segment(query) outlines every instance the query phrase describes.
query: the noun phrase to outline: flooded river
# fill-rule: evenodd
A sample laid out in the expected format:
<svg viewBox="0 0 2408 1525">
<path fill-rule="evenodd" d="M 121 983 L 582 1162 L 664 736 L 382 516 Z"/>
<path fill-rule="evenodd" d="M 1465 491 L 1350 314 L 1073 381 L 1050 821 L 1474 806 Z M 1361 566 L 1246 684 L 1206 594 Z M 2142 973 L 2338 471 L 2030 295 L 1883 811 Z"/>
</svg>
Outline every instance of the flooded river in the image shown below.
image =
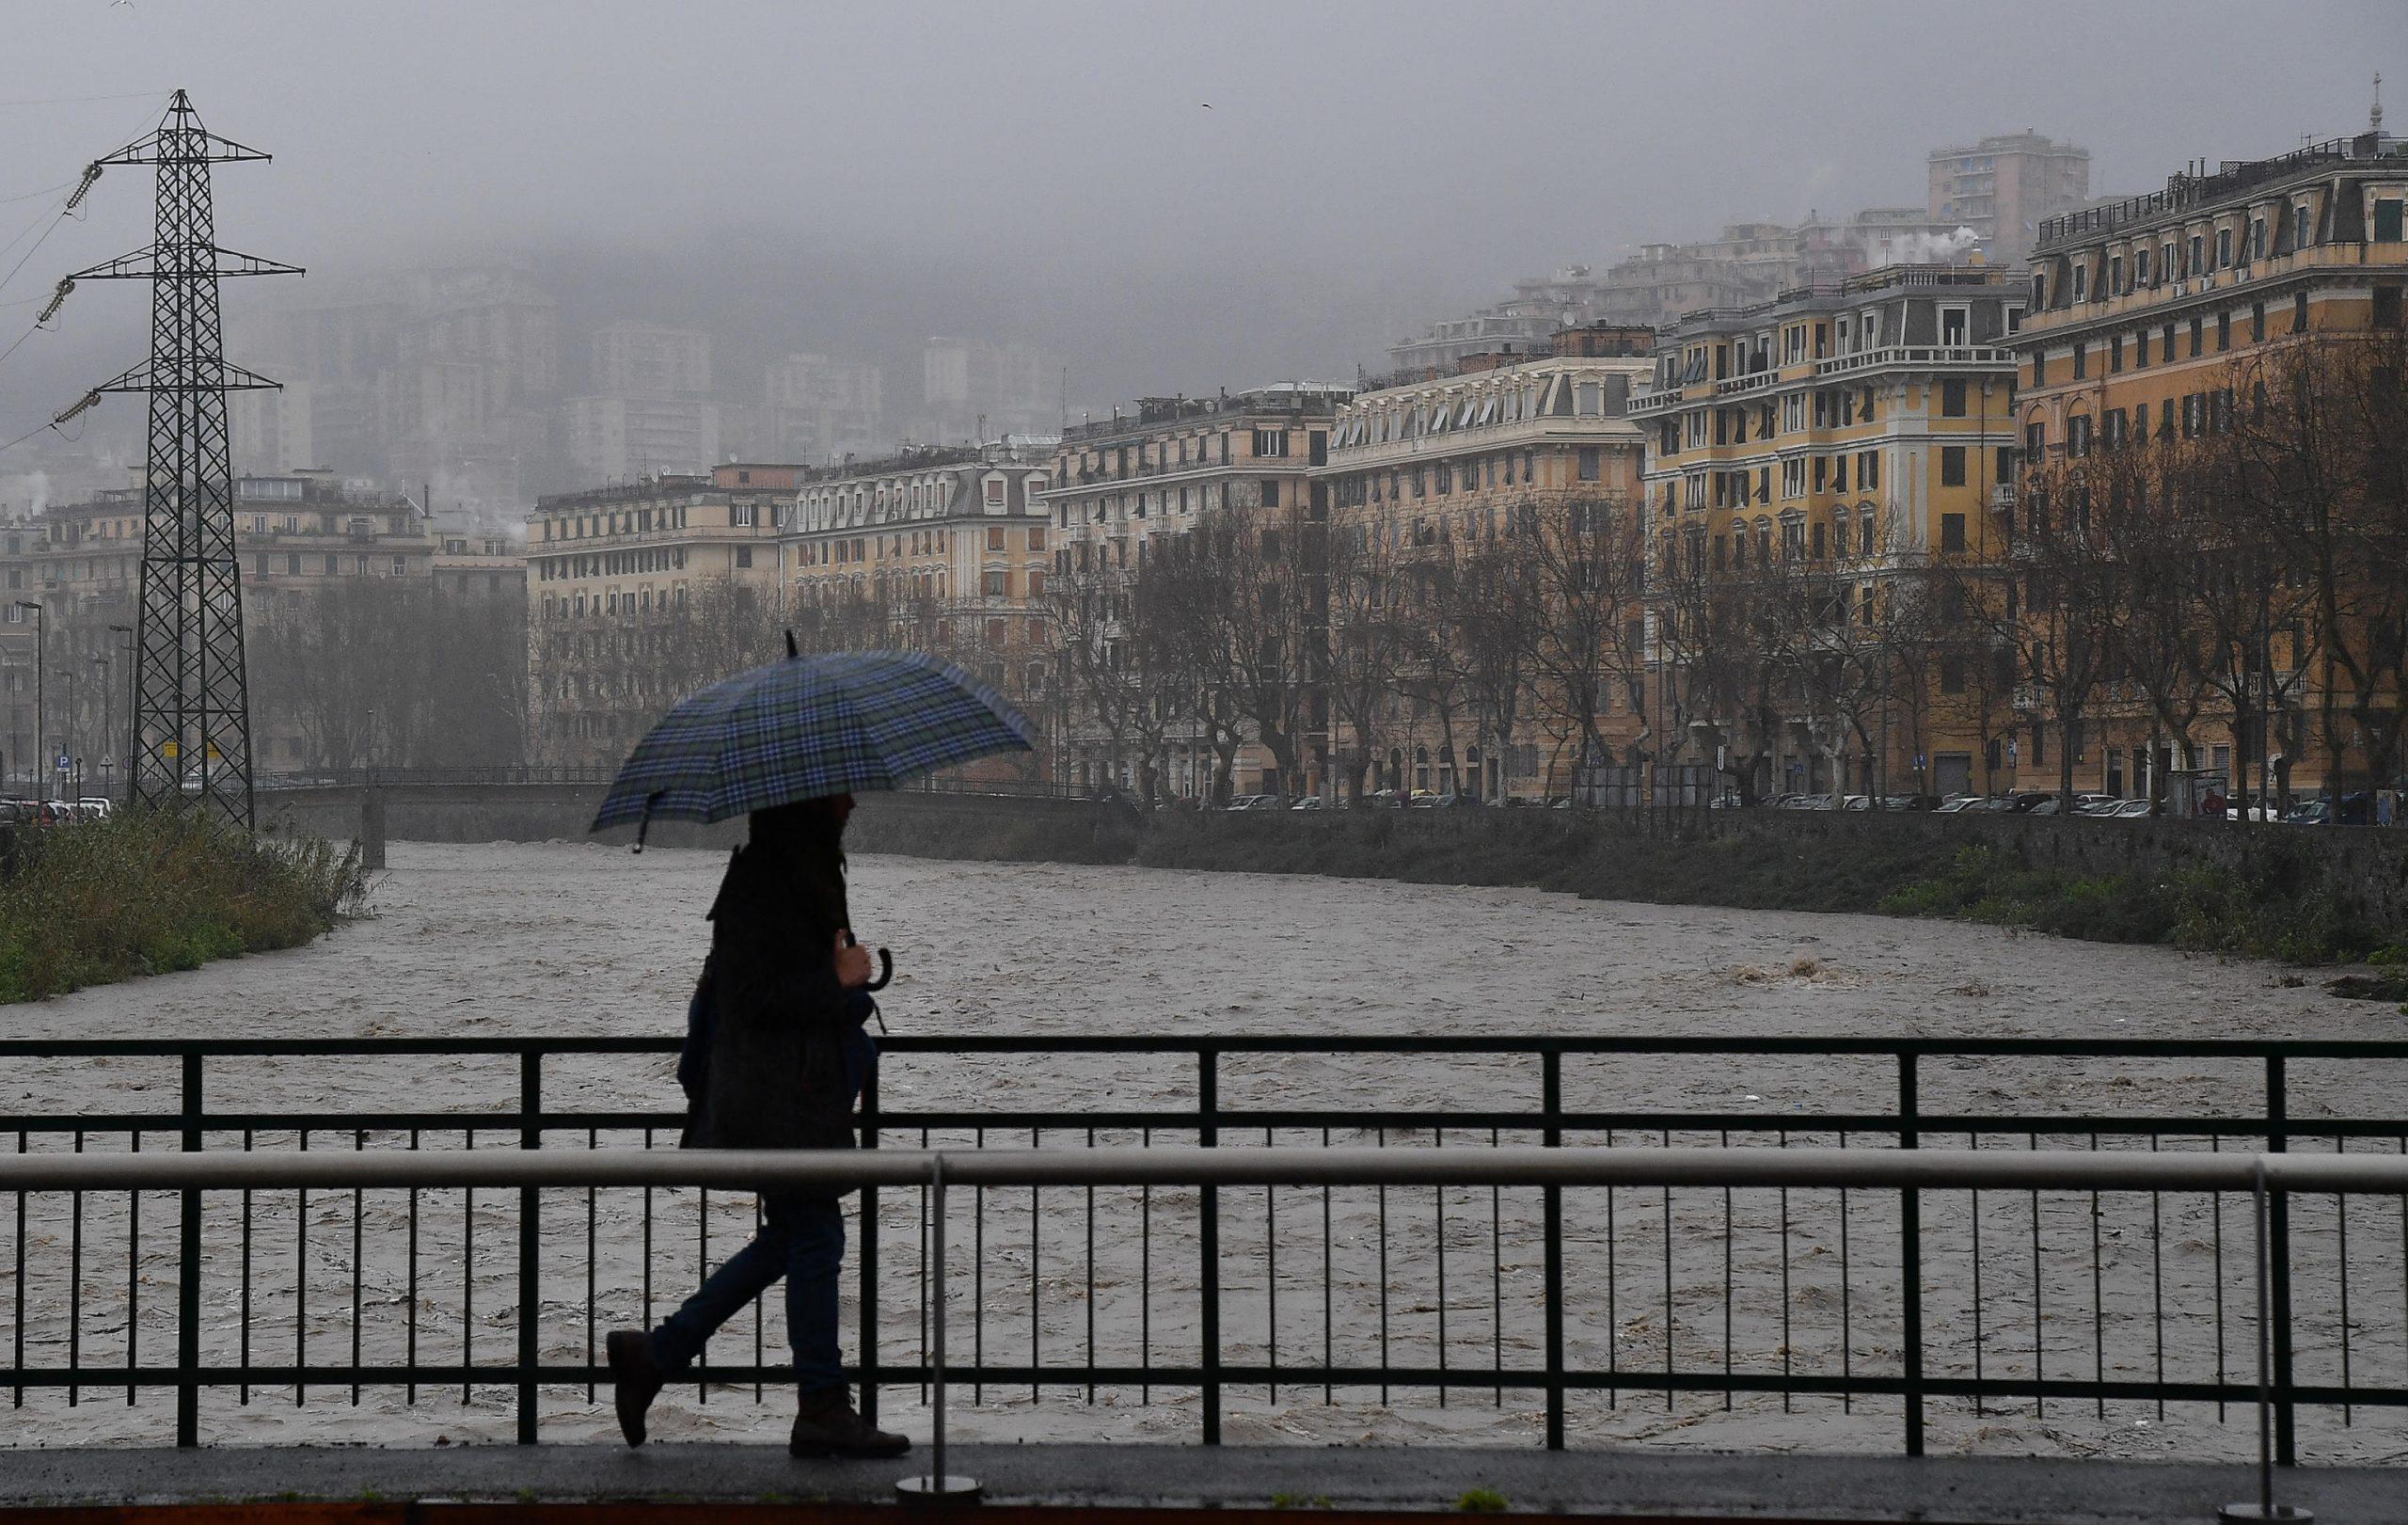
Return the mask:
<svg viewBox="0 0 2408 1525">
<path fill-rule="evenodd" d="M 863 857 L 851 896 L 863 939 L 894 948 L 899 972 L 882 1005 L 896 1033 L 2175 1038 L 2402 1036 L 2390 1006 L 2337 1000 L 2264 965 L 1894 919 L 1588 902 L 1533 892 L 1335 880 Z M 369 916 L 306 948 L 6 1009 L 11 1037 L 667 1035 L 680 1029 L 722 854 L 568 845 L 396 846 Z M 1706 1370 L 1897 1370 L 1895 1196 L 1592 1193 L 1567 1199 L 1568 1353 L 1577 1368 Z M 2245 1211 L 2172 1196 L 2036 1202 L 1993 1195 L 1927 1209 L 1925 1282 L 1934 1366 L 2061 1376 L 2240 1376 L 2248 1356 Z M 1224 1204 L 1224 1345 L 1231 1360 L 1424 1365 L 1530 1367 L 1541 1357 L 1536 1193 L 1255 1192 Z M 252 1310 L 254 1366 L 398 1358 L 404 1311 L 423 1314 L 426 1360 L 511 1358 L 514 1201 L 429 1194 L 414 1260 L 403 1260 L 404 1203 L 325 1193 L 257 1203 L 243 1282 L 233 1207 L 209 1209 L 211 1360 L 237 1358 L 241 1310 Z M 1082 1359 L 1170 1364 L 1196 1358 L 1194 1193 L 1101 1193 L 1099 1205 L 1004 1193 L 956 1227 L 955 1276 L 990 1362 Z M 37 1199 L 24 1229 L 26 1368 L 119 1360 L 131 1328 L 145 1365 L 172 1357 L 175 1199 L 157 1199 L 136 1252 L 121 1202 Z M 1898 1401 L 1596 1390 L 1572 1399 L 1574 1440 L 1820 1450 L 1896 1448 Z M 1597 1110 L 1888 1111 L 1895 1088 L 1885 1060 L 1721 1057 L 1569 1062 L 1566 1104 Z M 2182 1059 L 2111 1065 L 1939 1059 L 1923 1077 L 1925 1110 L 2185 1116 L 2256 1105 L 2257 1070 Z M 1257 1384 L 1228 1390 L 1228 1439 L 1538 1441 L 1540 1400 L 1528 1391 L 1338 1389 Z M 285 1387 L 207 1394 L 203 1433 L 215 1440 L 423 1443 L 509 1438 L 507 1391 Z M 1223 1104 L 1408 1109 L 1535 1105 L 1533 1063 L 1402 1056 L 1269 1060 L 1224 1060 Z M 1932 1404 L 1933 1450 L 2251 1455 L 2255 1426 L 2210 1406 L 1970 1404 Z M 1035 1056 L 974 1062 L 909 1055 L 889 1067 L 890 1109 L 1192 1106 L 1192 1061 Z M 504 1068 L 352 1060 L 263 1065 L 214 1082 L 213 1108 L 363 1110 L 486 1105 L 512 1094 Z M 2353 1304 L 2345 1320 L 2312 1276 L 2299 1292 L 2303 1320 L 2347 1345 L 2353 1381 L 2408 1387 L 2400 1210 L 2363 1203 L 2347 1226 L 2300 1208 L 2303 1241 L 2347 1231 Z M 1195 1390 L 1019 1387 L 959 1393 L 965 1438 L 1194 1438 Z M 546 1360 L 584 1358 L 584 1241 L 592 1230 L 599 1326 L 640 1314 L 638 1205 L 562 1198 L 545 1223 L 568 1269 L 546 1288 Z M 58 1444 L 167 1434 L 171 1394 L 40 1389 L 0 1412 L 0 1444 Z M 46 1113 L 171 1107 L 171 1067 L 0 1061 L 7 1109 Z M 896 1193 L 885 1203 L 884 1360 L 918 1358 L 919 1204 Z M 2296 1115 L 2398 1116 L 2407 1069 L 2300 1063 L 2289 1079 Z M 791 1410 L 744 1389 L 665 1395 L 657 1436 L 774 1438 Z M 568 1064 L 547 1084 L 547 1106 L 670 1107 L 668 1062 Z M 2349 1426 L 2304 1416 L 2303 1449 L 2366 1461 L 2408 1455 L 2400 1410 L 2358 1409 Z M 547 1438 L 609 1435 L 608 1393 L 546 1390 Z M 651 1262 L 677 1288 L 695 1273 L 693 1203 L 657 1207 L 681 1238 Z M 714 1199 L 711 1240 L 723 1254 L 750 1221 L 749 1202 Z M 924 1434 L 917 1386 L 886 1391 L 884 1417 Z M 2327 1355 L 2303 1341 L 2303 1382 Z"/>
</svg>

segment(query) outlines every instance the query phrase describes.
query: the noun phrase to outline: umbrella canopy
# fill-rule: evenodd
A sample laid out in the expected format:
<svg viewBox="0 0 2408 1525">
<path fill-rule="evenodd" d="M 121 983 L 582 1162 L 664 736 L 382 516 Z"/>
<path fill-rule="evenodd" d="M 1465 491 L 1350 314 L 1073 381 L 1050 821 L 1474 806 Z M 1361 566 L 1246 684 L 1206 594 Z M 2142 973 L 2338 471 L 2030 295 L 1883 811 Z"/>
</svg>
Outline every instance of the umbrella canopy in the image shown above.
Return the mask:
<svg viewBox="0 0 2408 1525">
<path fill-rule="evenodd" d="M 890 789 L 913 775 L 991 754 L 1032 748 L 1036 732 L 1028 720 L 992 690 L 938 657 L 906 652 L 851 652 L 791 658 L 733 676 L 681 700 L 643 737 L 621 769 L 590 828 L 593 832 L 665 816 L 708 822 L 798 801 L 845 792 Z"/>
</svg>

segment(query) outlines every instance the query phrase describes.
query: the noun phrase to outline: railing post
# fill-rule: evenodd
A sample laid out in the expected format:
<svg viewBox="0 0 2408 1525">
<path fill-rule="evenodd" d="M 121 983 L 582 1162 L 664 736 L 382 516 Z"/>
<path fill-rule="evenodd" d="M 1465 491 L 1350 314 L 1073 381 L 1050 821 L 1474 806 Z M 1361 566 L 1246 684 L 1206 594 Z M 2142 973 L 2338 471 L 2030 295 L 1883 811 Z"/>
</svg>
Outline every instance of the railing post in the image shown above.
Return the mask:
<svg viewBox="0 0 2408 1525">
<path fill-rule="evenodd" d="M 862 1417 L 874 1423 L 878 1417 L 879 1226 L 878 1188 L 866 1183 L 861 1187 L 859 1401 Z M 866 1152 L 879 1148 L 877 1067 L 874 1062 L 868 1067 L 862 1092 L 862 1146 Z"/>
<path fill-rule="evenodd" d="M 1565 1449 L 1565 1419 L 1563 1273 L 1560 1186 L 1543 1186 L 1545 1279 L 1544 1323 L 1545 1395 L 1545 1444 L 1550 1451 Z M 1551 1047 L 1543 1052 L 1542 1141 L 1545 1148 L 1559 1148 L 1561 1144 L 1561 1055 Z"/>
<path fill-rule="evenodd" d="M 1906 1454 L 1913 1457 L 1925 1454 L 1923 1287 L 1919 1189 L 1909 1186 L 1901 1189 L 1901 1252 L 1903 1339 L 1902 1366 Z M 1900 1052 L 1898 1058 L 1899 1149 L 1919 1149 L 1919 1108 L 1917 1057 L 1912 1052 Z"/>
<path fill-rule="evenodd" d="M 176 1444 L 182 1448 L 198 1447 L 200 1349 L 201 1192 L 188 1188 L 181 1194 L 178 1367 L 176 1407 Z M 203 1060 L 199 1052 L 187 1052 L 182 1061 L 181 1149 L 188 1153 L 202 1151 Z"/>
<path fill-rule="evenodd" d="M 2268 1268 L 2271 1274 L 2273 1376 L 2276 1463 L 2287 1467 L 2296 1465 L 2295 1408 L 2292 1397 L 2293 1350 L 2290 1247 L 2287 1192 L 2273 1188 L 2268 1198 Z M 2265 1080 L 2267 1152 L 2279 1154 L 2288 1152 L 2286 1060 L 2280 1055 L 2268 1056 Z"/>
<path fill-rule="evenodd" d="M 1201 1392 L 1203 1443 L 1215 1446 L 1221 1442 L 1221 1356 L 1220 1257 L 1217 1188 L 1208 1184 L 1199 1186 Z M 1198 1144 L 1204 1148 L 1217 1147 L 1217 1051 L 1207 1045 L 1198 1049 Z"/>
<path fill-rule="evenodd" d="M 540 1190 L 529 1186 L 519 1192 L 517 1347 L 516 1373 L 516 1440 L 521 1445 L 533 1445 L 537 1439 L 538 1396 L 536 1375 L 539 1364 L 540 1270 Z M 531 1048 L 521 1053 L 520 1088 L 521 1147 L 530 1151 L 541 1148 L 541 1053 Z"/>
</svg>

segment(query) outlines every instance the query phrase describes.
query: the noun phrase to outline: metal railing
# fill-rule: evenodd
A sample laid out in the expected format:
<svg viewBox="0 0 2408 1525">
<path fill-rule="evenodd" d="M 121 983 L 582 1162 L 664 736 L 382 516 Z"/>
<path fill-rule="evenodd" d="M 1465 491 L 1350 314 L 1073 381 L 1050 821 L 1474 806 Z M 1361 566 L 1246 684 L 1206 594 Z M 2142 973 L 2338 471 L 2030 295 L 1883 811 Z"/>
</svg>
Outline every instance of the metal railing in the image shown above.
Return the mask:
<svg viewBox="0 0 2408 1525">
<path fill-rule="evenodd" d="M 946 1372 L 980 1404 L 1007 1386 L 1094 1405 L 1099 1389 L 1192 1394 L 1202 1439 L 1217 1442 L 1233 1393 L 1431 1392 L 1437 1403 L 1535 1398 L 1551 1446 L 1623 1404 L 1773 1403 L 1896 1414 L 1909 1453 L 1923 1451 L 1926 1418 L 2064 1406 L 2210 1412 L 2264 1402 L 2271 1454 L 2295 1460 L 2302 1415 L 2354 1425 L 2408 1412 L 2408 1118 L 2298 1113 L 2298 1078 L 2396 1096 L 2408 1042 L 1245 1037 L 893 1038 L 855 1156 L 643 1153 L 673 1134 L 664 1039 L 0 1041 L 0 1081 L 45 1104 L 1 1116 L 0 1192 L 13 1200 L 11 1394 L 173 1391 L 177 1439 L 199 1440 L 204 1390 L 235 1389 L 239 1405 L 321 1389 L 500 1394 L 531 1441 L 547 1392 L 596 1391 L 599 1335 L 611 1321 L 651 1324 L 759 1220 L 729 1189 L 784 1179 L 858 1182 L 855 1342 L 864 1406 Z M 726 1330 L 691 1378 L 702 1395 L 782 1380 L 774 1310 Z M 2052 1095 L 2079 1082 L 2133 1101 L 2120 1112 L 1980 1104 L 2006 1081 Z M 2266 1183 L 2264 1316 L 2248 1312 L 2258 1282 L 2227 1198 L 2255 1190 Z M 963 1203 L 950 1258 L 932 1247 L 938 1158 Z M 1660 1094 L 1728 1081 L 1739 1104 L 1668 1106 Z M 949 1297 L 968 1332 L 940 1355 L 930 1317 Z"/>
</svg>

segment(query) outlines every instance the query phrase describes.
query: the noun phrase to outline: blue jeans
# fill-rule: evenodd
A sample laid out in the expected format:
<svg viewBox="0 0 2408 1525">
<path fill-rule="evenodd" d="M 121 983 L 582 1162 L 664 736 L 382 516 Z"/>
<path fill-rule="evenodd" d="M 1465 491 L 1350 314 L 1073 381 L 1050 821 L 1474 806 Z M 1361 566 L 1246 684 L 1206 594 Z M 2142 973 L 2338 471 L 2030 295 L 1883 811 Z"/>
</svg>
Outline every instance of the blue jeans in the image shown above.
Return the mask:
<svg viewBox="0 0 2408 1525">
<path fill-rule="evenodd" d="M 838 1201 L 768 1195 L 763 1198 L 763 1226 L 754 1239 L 707 1278 L 703 1286 L 652 1333 L 656 1359 L 664 1372 L 681 1371 L 698 1357 L 710 1335 L 783 1278 L 786 1283 L 787 1318 L 799 1390 L 805 1396 L 846 1390 L 838 1341 L 838 1280 L 845 1246 L 844 1212 Z"/>
</svg>

